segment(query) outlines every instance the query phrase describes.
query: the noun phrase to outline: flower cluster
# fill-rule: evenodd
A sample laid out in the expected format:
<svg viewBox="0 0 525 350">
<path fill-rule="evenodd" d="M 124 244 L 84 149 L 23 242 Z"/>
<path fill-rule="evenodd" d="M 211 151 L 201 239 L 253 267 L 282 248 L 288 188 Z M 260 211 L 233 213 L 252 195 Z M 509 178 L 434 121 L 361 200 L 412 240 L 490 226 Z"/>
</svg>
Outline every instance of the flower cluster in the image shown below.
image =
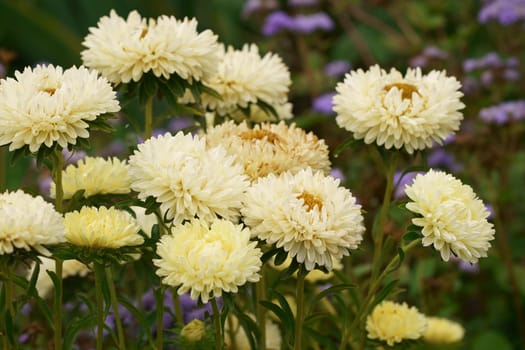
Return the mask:
<svg viewBox="0 0 525 350">
<path fill-rule="evenodd" d="M 332 30 L 334 27 L 334 22 L 326 13 L 322 12 L 311 14 L 301 14 L 293 16 L 288 15 L 286 12 L 281 11 L 277 11 L 272 13 L 267 17 L 262 30 L 263 34 L 267 36 L 272 36 L 277 34 L 282 31 L 286 30 L 297 33 L 305 34 L 309 34 L 317 30 L 328 31 Z"/>
</svg>

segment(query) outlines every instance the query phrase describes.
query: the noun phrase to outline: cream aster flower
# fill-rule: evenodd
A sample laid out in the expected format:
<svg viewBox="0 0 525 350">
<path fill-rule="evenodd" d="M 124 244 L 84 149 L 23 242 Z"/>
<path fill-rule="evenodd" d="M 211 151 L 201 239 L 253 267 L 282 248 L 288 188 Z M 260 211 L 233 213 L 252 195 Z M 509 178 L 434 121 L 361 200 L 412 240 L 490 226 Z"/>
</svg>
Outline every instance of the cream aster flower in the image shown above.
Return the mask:
<svg viewBox="0 0 525 350">
<path fill-rule="evenodd" d="M 427 317 L 428 325 L 426 330 L 423 335 L 423 340 L 429 343 L 444 344 L 454 343 L 462 340 L 465 332 L 464 328 L 458 323 L 444 318 L 436 317 Z"/>
<path fill-rule="evenodd" d="M 204 81 L 205 85 L 213 89 L 219 93 L 222 99 L 218 99 L 208 94 L 202 94 L 202 102 L 203 106 L 215 111 L 221 115 L 232 113 L 240 107 L 245 108 L 251 103 L 262 101 L 272 105 L 278 105 L 286 103 L 291 80 L 288 68 L 277 54 L 269 53 L 261 57 L 258 47 L 254 44 L 245 44 L 241 50 L 236 50 L 232 47 L 225 48 L 223 45 L 219 53 L 219 60 L 217 72 L 208 79 Z"/>
<path fill-rule="evenodd" d="M 453 77 L 447 77 L 444 71 L 432 71 L 424 76 L 419 68 L 413 69 L 409 68 L 404 76 L 394 68 L 388 73 L 375 64 L 366 72 L 360 69 L 347 74 L 343 82 L 338 84 L 336 88 L 338 94 L 333 98 L 334 110 L 337 114 L 336 120 L 339 126 L 353 133 L 355 139 L 362 139 L 368 144 L 375 142 L 389 149 L 393 146 L 397 149 L 404 147 L 407 152 L 411 154 L 415 150 L 420 150 L 432 146 L 434 141 L 441 144 L 444 139 L 452 133 L 458 130 L 463 116 L 459 111 L 465 106 L 460 100 L 463 94 L 459 91 L 460 83 Z"/>
<path fill-rule="evenodd" d="M 234 157 L 226 155 L 226 150 L 221 146 L 211 148 L 206 146 L 204 138 L 180 132 L 174 136 L 167 133 L 140 144 L 129 160 L 132 183 L 131 188 L 138 193 L 138 197 L 144 200 L 151 196 L 155 197 L 163 213 L 176 224 L 195 217 L 209 221 L 213 220 L 218 216 L 231 220 L 236 220 L 240 217 L 241 197 L 249 184 L 248 180 L 241 166 L 234 163 Z"/>
<path fill-rule="evenodd" d="M 248 127 L 246 122 L 237 125 L 232 120 L 207 129 L 206 138 L 207 145 L 213 146 L 223 145 L 229 154 L 236 156 L 238 162 L 242 164 L 247 175 L 253 180 L 272 173 L 279 174 L 288 171 L 295 173 L 300 170 L 308 167 L 328 173 L 330 169 L 329 150 L 323 139 L 319 139 L 312 132 L 308 133 L 294 124 L 289 126 L 282 122 L 278 124 L 265 123 L 257 125 L 252 128 Z"/>
<path fill-rule="evenodd" d="M 368 338 L 384 341 L 390 346 L 408 339 L 414 340 L 420 338 L 427 328 L 427 321 L 425 316 L 414 307 L 410 307 L 405 303 L 400 304 L 390 301 L 383 301 L 375 307 L 371 314 L 367 317 L 366 324 L 366 329 L 368 333 Z"/>
<path fill-rule="evenodd" d="M 205 221 L 195 219 L 184 224 L 173 226 L 171 235 L 163 235 L 157 246 L 157 252 L 160 258 L 152 260 L 158 268 L 156 274 L 162 278 L 163 283 L 175 287 L 179 286 L 177 291 L 180 296 L 189 291 L 192 299 L 200 298 L 206 304 L 210 298 L 220 297 L 223 291 L 236 293 L 239 287 L 248 282 L 257 282 L 260 278 L 258 273 L 262 264 L 261 259 L 262 253 L 255 242 L 250 242 L 250 230 L 226 220 L 217 219 L 209 224 Z"/>
<path fill-rule="evenodd" d="M 42 145 L 50 147 L 56 142 L 64 149 L 70 144 L 76 144 L 76 139 L 89 137 L 88 122 L 96 120 L 97 116 L 106 113 L 119 111 L 120 107 L 115 93 L 106 79 L 98 77 L 95 71 L 89 71 L 84 67 L 73 67 L 64 71 L 61 67 L 49 65 L 45 66 L 39 65 L 33 69 L 25 68 L 23 72 L 15 72 L 15 79 L 9 78 L 0 81 L 0 145 L 10 144 L 9 150 L 15 150 L 28 145 L 31 152 L 37 152 Z"/>
<path fill-rule="evenodd" d="M 339 180 L 326 176 L 320 172 L 314 172 L 310 169 L 304 169 L 294 175 L 288 172 L 276 176 L 272 174 L 258 180 L 247 191 L 242 212 L 246 224 L 251 227 L 253 235 L 258 237 L 279 248 L 281 247 L 300 263 L 304 263 L 306 269 L 311 271 L 316 265 L 325 266 L 328 270 L 332 269 L 334 259 L 338 260 L 349 253 L 349 249 L 356 249 L 362 240 L 364 229 L 361 208 L 349 190 L 339 186 Z"/>
<path fill-rule="evenodd" d="M 97 248 L 106 248 L 115 249 L 126 246 L 135 246 L 143 244 L 143 238 L 138 232 L 140 228 L 134 218 L 126 211 L 103 207 L 98 208 L 92 207 L 82 207 L 80 211 L 76 211 L 65 214 L 64 222 L 66 233 L 65 237 L 68 242 L 74 245 Z"/>
<path fill-rule="evenodd" d="M 168 80 L 172 74 L 176 74 L 182 78 L 189 81 L 205 79 L 216 71 L 218 46 L 217 36 L 208 29 L 200 33 L 197 30 L 197 21 L 193 19 L 178 20 L 172 16 L 162 16 L 156 19 L 148 19 L 142 18 L 137 11 L 130 12 L 126 20 L 118 15 L 112 9 L 109 16 L 105 16 L 100 19 L 97 26 L 89 29 L 90 33 L 84 38 L 83 45 L 87 48 L 80 54 L 85 65 L 98 71 L 110 81 L 117 84 L 140 80 L 143 75 L 151 71 L 157 77 L 163 77 Z"/>
<path fill-rule="evenodd" d="M 85 198 L 98 194 L 124 194 L 130 192 L 130 180 L 128 172 L 128 167 L 125 161 L 122 161 L 115 157 L 108 159 L 97 157 L 87 157 L 78 161 L 76 165 L 68 165 L 63 172 L 62 177 L 62 181 L 64 192 L 64 199 L 70 199 L 79 190 L 85 190 L 84 195 Z M 55 198 L 56 185 L 52 181 L 50 189 L 51 198 Z"/>
<path fill-rule="evenodd" d="M 431 170 L 424 175 L 418 174 L 412 184 L 405 187 L 405 191 L 411 202 L 406 204 L 407 209 L 421 216 L 411 220 L 413 224 L 422 227 L 423 238 L 422 242 L 423 246 L 433 245 L 435 249 L 439 250 L 444 261 L 448 261 L 451 252 L 461 259 L 471 263 L 476 263 L 480 257 L 486 257 L 495 233 L 493 225 L 487 221 L 489 213 L 482 201 L 477 197 L 470 186 L 464 184 L 453 176 L 440 171 Z"/>
<path fill-rule="evenodd" d="M 237 317 L 232 314 L 230 314 L 225 322 L 224 331 L 226 349 L 251 349 L 250 343 L 243 327 L 239 323 Z M 265 350 L 280 350 L 281 348 L 282 338 L 279 326 L 267 318 L 265 323 L 266 339 Z M 248 314 L 246 315 L 255 320 L 254 314 Z"/>
<path fill-rule="evenodd" d="M 55 244 L 64 242 L 64 227 L 62 215 L 55 211 L 54 206 L 46 201 L 40 196 L 34 197 L 19 190 L 15 192 L 5 192 L 0 195 L 0 255 L 9 254 L 13 253 L 15 249 L 23 249 L 28 251 L 32 248 L 38 250 L 45 251 L 43 245 L 50 244 Z"/>
<path fill-rule="evenodd" d="M 53 282 L 50 277 L 45 271 L 50 271 L 55 272 L 55 260 L 47 258 L 40 257 L 42 264 L 40 264 L 40 270 L 37 279 L 35 287 L 41 297 L 46 298 L 54 288 Z M 63 263 L 62 278 L 64 279 L 68 277 L 78 276 L 85 277 L 90 271 L 89 267 L 79 261 L 75 260 L 65 260 Z M 34 264 L 30 271 L 29 278 L 34 270 Z"/>
</svg>

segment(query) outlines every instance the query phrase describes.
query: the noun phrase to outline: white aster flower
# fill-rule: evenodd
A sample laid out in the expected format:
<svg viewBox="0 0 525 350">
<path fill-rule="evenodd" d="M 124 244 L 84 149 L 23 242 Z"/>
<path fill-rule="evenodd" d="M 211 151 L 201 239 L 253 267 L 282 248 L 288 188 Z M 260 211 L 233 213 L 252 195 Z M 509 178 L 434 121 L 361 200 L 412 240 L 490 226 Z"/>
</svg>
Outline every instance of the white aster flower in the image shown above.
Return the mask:
<svg viewBox="0 0 525 350">
<path fill-rule="evenodd" d="M 411 201 L 406 206 L 409 210 L 421 216 L 411 220 L 413 224 L 422 227 L 423 238 L 422 242 L 423 246 L 433 245 L 435 249 L 439 250 L 444 261 L 448 261 L 451 252 L 461 259 L 471 263 L 476 263 L 480 257 L 486 257 L 495 233 L 493 225 L 486 220 L 490 214 L 483 203 L 476 195 L 471 188 L 449 174 L 432 170 L 423 175 L 417 175 L 412 184 L 405 187 L 405 192 Z"/>
<path fill-rule="evenodd" d="M 427 317 L 428 322 L 428 326 L 426 330 L 423 335 L 423 339 L 425 342 L 439 344 L 448 344 L 457 342 L 463 339 L 465 331 L 461 324 L 444 318 L 436 317 Z"/>
<path fill-rule="evenodd" d="M 87 157 L 78 161 L 76 165 L 68 165 L 62 173 L 62 182 L 64 193 L 64 199 L 70 199 L 79 190 L 85 190 L 84 195 L 85 198 L 98 194 L 124 194 L 130 192 L 130 180 L 128 172 L 128 166 L 125 161 L 122 161 L 115 157 L 108 159 L 97 157 Z M 55 198 L 56 185 L 52 181 L 50 189 L 51 198 Z"/>
<path fill-rule="evenodd" d="M 47 258 L 40 257 L 41 263 L 39 268 L 40 268 L 35 287 L 41 297 L 46 298 L 54 288 L 53 282 L 46 271 L 55 272 L 55 260 Z M 62 278 L 77 276 L 84 277 L 90 272 L 90 268 L 86 265 L 77 260 L 65 260 L 63 263 Z M 34 270 L 36 264 L 33 264 L 28 277 L 30 277 Z"/>
<path fill-rule="evenodd" d="M 334 259 L 338 260 L 349 254 L 349 249 L 356 249 L 362 240 L 364 229 L 361 208 L 349 190 L 339 186 L 339 180 L 335 179 L 320 172 L 314 172 L 310 169 L 301 170 L 295 175 L 287 172 L 277 176 L 271 174 L 266 177 L 258 179 L 247 191 L 242 210 L 244 221 L 252 230 L 252 234 L 288 252 L 289 256 L 304 264 L 307 270 L 311 271 L 316 265 L 325 266 L 328 270 L 332 269 Z"/>
<path fill-rule="evenodd" d="M 98 77 L 95 71 L 89 71 L 84 67 L 73 67 L 64 71 L 61 67 L 49 65 L 45 66 L 39 65 L 33 69 L 25 68 L 23 72 L 15 72 L 15 78 L 8 78 L 0 81 L 0 145 L 10 144 L 9 150 L 16 150 L 28 144 L 30 152 L 37 152 L 42 145 L 50 148 L 55 142 L 65 149 L 69 144 L 76 144 L 77 138 L 89 138 L 88 122 L 96 120 L 99 115 L 120 110 L 116 95 L 111 86 L 106 79 Z"/>
<path fill-rule="evenodd" d="M 163 77 L 168 80 L 173 73 L 190 82 L 205 79 L 216 71 L 217 53 L 218 49 L 217 36 L 209 30 L 198 33 L 196 20 L 186 18 L 179 20 L 171 16 L 161 16 L 156 19 L 143 19 L 137 11 L 130 12 L 126 20 L 120 16 L 112 9 L 110 15 L 100 18 L 97 27 L 90 27 L 90 33 L 84 38 L 83 45 L 87 48 L 80 54 L 85 65 L 98 71 L 110 81 L 116 84 L 140 80 L 145 73 L 152 72 L 157 77 Z"/>
<path fill-rule="evenodd" d="M 80 211 L 69 212 L 65 214 L 64 222 L 66 234 L 66 240 L 73 245 L 97 248 L 105 248 L 116 249 L 126 246 L 136 246 L 141 245 L 144 241 L 142 236 L 138 233 L 140 228 L 136 221 L 128 212 L 113 208 L 99 207 L 101 208 L 89 207 L 82 207 Z"/>
<path fill-rule="evenodd" d="M 222 116 L 236 111 L 238 107 L 247 108 L 251 102 L 263 101 L 274 106 L 286 103 L 291 80 L 288 68 L 277 54 L 269 53 L 261 57 L 258 47 L 254 44 L 249 45 L 245 44 L 241 50 L 236 50 L 232 47 L 222 48 L 219 52 L 219 57 L 218 69 L 215 75 L 204 81 L 205 85 L 213 89 L 219 93 L 222 99 L 218 99 L 205 93 L 202 96 L 202 104 L 209 109 L 214 110 Z"/>
<path fill-rule="evenodd" d="M 288 171 L 295 172 L 308 167 L 328 173 L 330 169 L 329 150 L 323 139 L 319 139 L 312 132 L 308 133 L 294 124 L 289 126 L 282 122 L 278 124 L 265 123 L 256 125 L 251 129 L 246 122 L 237 125 L 232 120 L 207 129 L 206 142 L 211 146 L 223 145 L 229 154 L 236 156 L 237 162 L 243 165 L 246 174 L 253 180 L 271 173 L 278 174 Z"/>
<path fill-rule="evenodd" d="M 204 138 L 180 132 L 175 135 L 166 134 L 148 140 L 139 146 L 129 160 L 132 189 L 138 192 L 138 197 L 144 201 L 151 195 L 161 204 L 160 208 L 169 220 L 173 219 L 175 224 L 197 217 L 209 221 L 214 220 L 217 216 L 236 221 L 240 217 L 241 197 L 249 184 L 248 180 L 241 166 L 234 163 L 234 157 L 226 155 L 226 150 L 221 146 L 211 148 L 206 146 Z"/>
<path fill-rule="evenodd" d="M 200 298 L 206 304 L 210 298 L 220 297 L 223 291 L 236 293 L 239 287 L 248 282 L 257 282 L 260 278 L 258 273 L 262 265 L 261 257 L 262 253 L 255 242 L 250 242 L 250 230 L 227 220 L 217 219 L 209 224 L 203 220 L 195 219 L 184 224 L 174 226 L 171 234 L 162 236 L 160 241 L 157 245 L 157 252 L 160 258 L 152 260 L 158 268 L 156 274 L 162 278 L 163 283 L 178 288 L 177 293 L 181 295 L 189 291 L 192 299 Z"/>
<path fill-rule="evenodd" d="M 394 146 L 397 150 L 403 147 L 408 153 L 430 147 L 436 142 L 441 144 L 444 139 L 452 133 L 458 130 L 463 116 L 459 111 L 465 106 L 460 100 L 463 95 L 460 91 L 460 83 L 453 77 L 447 77 L 444 71 L 432 71 L 426 75 L 422 74 L 420 68 L 408 69 L 405 76 L 393 68 L 388 73 L 375 64 L 366 72 L 360 69 L 347 74 L 343 82 L 338 84 L 336 88 L 337 93 L 333 100 L 338 125 L 353 133 L 355 139 L 362 139 L 368 144 L 374 142 L 388 149 Z"/>
<path fill-rule="evenodd" d="M 419 339 L 423 334 L 427 328 L 427 321 L 425 316 L 417 310 L 414 306 L 410 307 L 405 303 L 400 304 L 390 301 L 383 301 L 375 307 L 371 314 L 367 317 L 366 324 L 366 329 L 368 334 L 368 338 L 384 341 L 390 346 L 408 339 L 412 340 Z"/>
<path fill-rule="evenodd" d="M 0 255 L 9 254 L 13 253 L 15 249 L 23 249 L 28 251 L 32 248 L 39 250 L 45 251 L 43 245 L 48 244 L 55 244 L 64 242 L 64 227 L 62 215 L 55 211 L 54 206 L 46 201 L 40 196 L 34 197 L 19 190 L 15 192 L 5 192 L 0 195 Z"/>
</svg>

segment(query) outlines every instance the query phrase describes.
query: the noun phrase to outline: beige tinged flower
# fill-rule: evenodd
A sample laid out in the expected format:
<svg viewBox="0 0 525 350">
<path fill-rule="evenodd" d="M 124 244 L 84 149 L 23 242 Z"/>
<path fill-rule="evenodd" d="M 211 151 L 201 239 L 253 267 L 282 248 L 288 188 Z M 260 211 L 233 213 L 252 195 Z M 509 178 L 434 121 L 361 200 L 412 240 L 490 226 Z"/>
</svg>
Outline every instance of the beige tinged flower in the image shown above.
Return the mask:
<svg viewBox="0 0 525 350">
<path fill-rule="evenodd" d="M 97 72 L 88 70 L 84 67 L 73 67 L 65 70 L 61 67 L 49 65 L 39 65 L 34 68 L 25 68 L 23 72 L 15 71 L 15 78 L 1 79 L 0 84 L 0 145 L 10 144 L 9 150 L 13 151 L 27 145 L 31 152 L 37 152 L 41 146 L 51 147 L 56 143 L 63 148 L 76 144 L 78 138 L 89 138 L 89 122 L 96 120 L 98 116 L 106 113 L 119 111 L 120 107 L 114 91 L 106 79 L 98 77 Z"/>
<path fill-rule="evenodd" d="M 412 219 L 412 223 L 422 228 L 423 246 L 433 245 L 435 249 L 439 251 L 443 260 L 448 261 L 451 253 L 463 260 L 474 264 L 482 257 L 486 257 L 495 233 L 492 223 L 487 222 L 489 213 L 482 201 L 476 195 L 470 186 L 466 185 L 449 174 L 431 169 L 425 174 L 418 174 L 411 185 L 405 187 L 405 192 L 411 201 L 406 204 L 407 209 L 420 216 Z"/>
<path fill-rule="evenodd" d="M 336 120 L 339 126 L 351 132 L 356 139 L 362 139 L 368 144 L 375 142 L 379 145 L 389 149 L 393 147 L 399 149 L 404 147 L 407 152 L 411 154 L 416 150 L 432 147 L 434 142 L 441 144 L 443 140 L 458 129 L 463 116 L 459 111 L 464 108 L 464 104 L 459 100 L 463 95 L 460 91 L 461 84 L 453 77 L 447 77 L 445 71 L 432 71 L 426 75 L 422 74 L 420 68 L 409 68 L 404 76 L 394 68 L 387 72 L 376 65 L 365 71 L 359 69 L 346 74 L 344 81 L 338 84 L 336 88 L 337 93 L 333 100 L 334 110 L 337 114 Z"/>
<path fill-rule="evenodd" d="M 425 316 L 417 310 L 414 306 L 410 307 L 405 303 L 400 304 L 390 301 L 383 301 L 374 308 L 370 315 L 368 315 L 366 322 L 366 329 L 368 334 L 368 338 L 373 339 L 377 339 L 385 342 L 390 346 L 394 345 L 408 339 L 412 340 L 419 339 L 424 333 L 427 328 L 427 321 Z"/>
<path fill-rule="evenodd" d="M 445 318 L 435 317 L 427 317 L 428 325 L 426 330 L 423 335 L 423 340 L 429 343 L 442 344 L 448 344 L 457 342 L 463 339 L 465 331 L 463 327 L 459 323 L 449 320 Z"/>
<path fill-rule="evenodd" d="M 322 171 L 327 174 L 330 169 L 329 151 L 326 143 L 311 132 L 307 133 L 302 129 L 293 124 L 289 126 L 283 122 L 277 124 L 263 123 L 250 128 L 246 122 L 235 124 L 232 120 L 208 129 L 205 137 L 207 144 L 213 147 L 220 145 L 224 146 L 229 154 L 236 156 L 237 162 L 243 165 L 245 172 L 253 181 L 272 173 L 277 175 L 287 171 L 295 173 L 304 168 L 310 168 Z"/>
<path fill-rule="evenodd" d="M 253 235 L 288 252 L 289 256 L 304 264 L 307 270 L 312 271 L 316 265 L 325 266 L 328 270 L 332 269 L 334 260 L 339 260 L 344 256 L 349 255 L 349 249 L 356 249 L 362 240 L 364 231 L 363 218 L 361 211 L 361 207 L 348 189 L 339 186 L 339 180 L 308 168 L 301 170 L 295 174 L 287 172 L 277 176 L 271 174 L 266 177 L 258 179 L 248 190 L 244 199 L 244 205 L 242 209 L 243 220 L 251 229 Z"/>
<path fill-rule="evenodd" d="M 152 261 L 158 268 L 156 274 L 161 277 L 163 283 L 177 288 L 179 296 L 189 291 L 192 299 L 200 298 L 204 304 L 211 298 L 221 297 L 223 291 L 236 293 L 239 287 L 248 282 L 257 282 L 260 278 L 258 273 L 262 264 L 261 260 L 262 252 L 256 247 L 257 243 L 250 241 L 250 230 L 240 225 L 236 225 L 227 220 L 217 219 L 208 224 L 205 220 L 194 219 L 183 224 L 173 226 L 170 234 L 162 236 L 160 241 L 157 245 L 157 252 L 160 258 Z"/>
</svg>

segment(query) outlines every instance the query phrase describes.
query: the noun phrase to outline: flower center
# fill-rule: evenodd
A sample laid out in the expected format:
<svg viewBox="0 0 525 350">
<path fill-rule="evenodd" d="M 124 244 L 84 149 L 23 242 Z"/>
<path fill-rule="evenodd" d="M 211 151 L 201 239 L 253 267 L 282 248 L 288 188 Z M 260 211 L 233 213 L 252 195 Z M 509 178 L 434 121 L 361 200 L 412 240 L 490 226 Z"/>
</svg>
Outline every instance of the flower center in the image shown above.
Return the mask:
<svg viewBox="0 0 525 350">
<path fill-rule="evenodd" d="M 324 206 L 323 205 L 322 201 L 318 197 L 307 192 L 303 192 L 299 195 L 298 194 L 297 199 L 302 199 L 303 201 L 303 206 L 307 208 L 306 209 L 308 212 L 312 210 L 317 206 L 318 210 L 322 210 L 320 209 Z"/>
<path fill-rule="evenodd" d="M 141 32 L 140 37 L 139 35 L 139 39 L 143 39 L 146 35 L 148 32 L 148 27 L 144 27 Z"/>
<path fill-rule="evenodd" d="M 389 84 L 384 86 L 383 89 L 388 92 L 389 91 L 393 88 L 396 88 L 401 91 L 402 95 L 402 99 L 411 99 L 414 92 L 418 94 L 419 94 L 417 87 L 414 85 L 406 83 L 392 83 L 394 84 Z"/>
<path fill-rule="evenodd" d="M 53 96 L 56 91 L 56 88 L 52 88 L 50 87 L 48 88 L 44 88 L 39 91 L 41 91 L 48 94 L 48 95 Z"/>
<path fill-rule="evenodd" d="M 276 142 L 280 141 L 280 137 L 276 134 L 270 131 L 261 129 L 256 129 L 258 130 L 253 130 L 242 132 L 240 135 L 241 138 L 245 140 L 262 140 L 266 139 L 269 143 L 275 144 Z"/>
</svg>

